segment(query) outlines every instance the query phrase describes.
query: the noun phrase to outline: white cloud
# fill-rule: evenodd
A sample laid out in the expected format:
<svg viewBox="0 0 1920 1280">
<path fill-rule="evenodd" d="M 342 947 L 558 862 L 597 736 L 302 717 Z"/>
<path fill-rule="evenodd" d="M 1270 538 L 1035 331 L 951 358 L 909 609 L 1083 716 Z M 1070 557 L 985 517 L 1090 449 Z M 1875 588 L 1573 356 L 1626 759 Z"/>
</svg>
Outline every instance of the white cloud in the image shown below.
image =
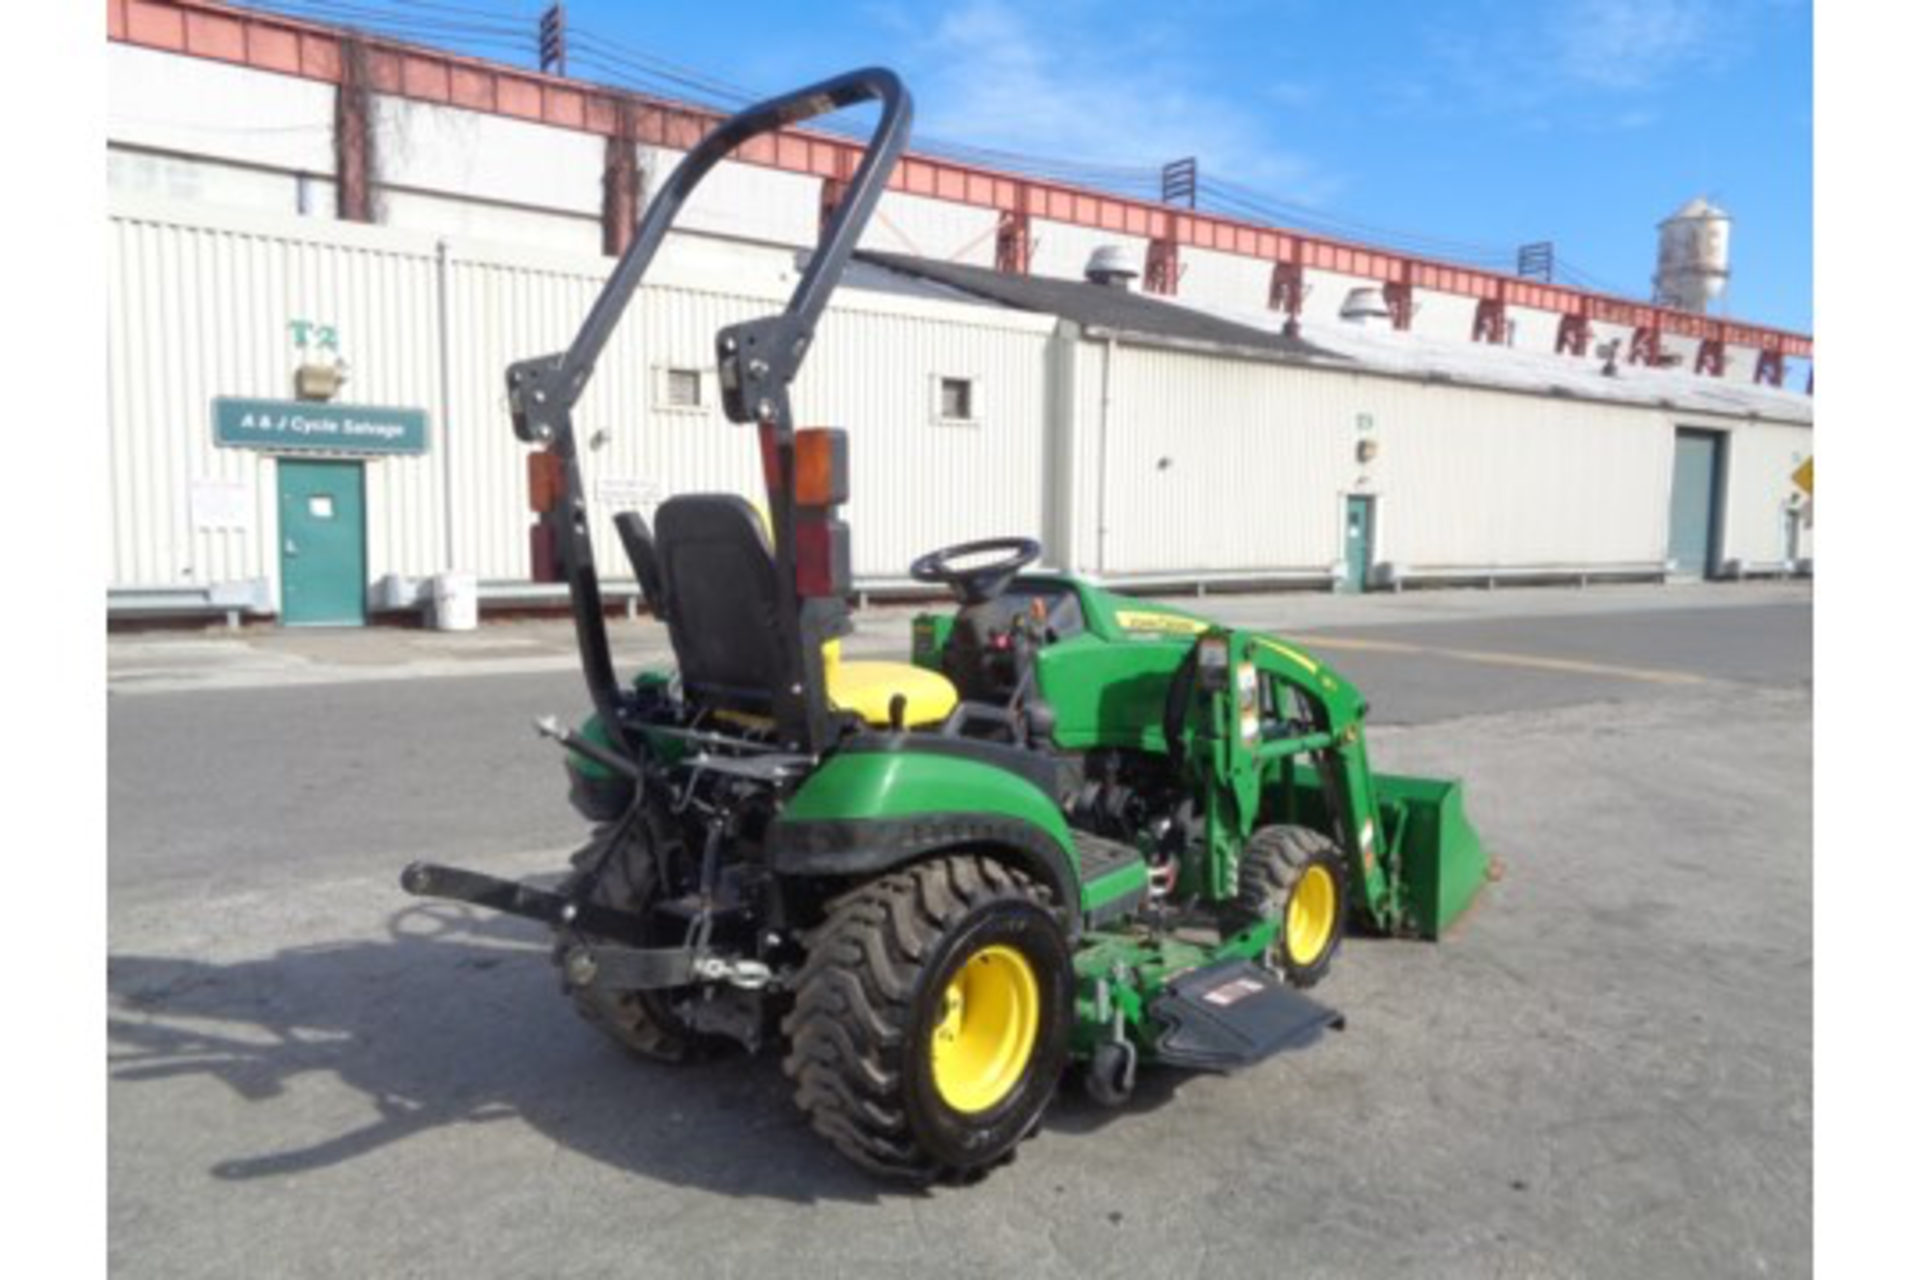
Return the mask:
<svg viewBox="0 0 1920 1280">
<path fill-rule="evenodd" d="M 1550 32 L 1558 71 L 1574 82 L 1612 91 L 1649 89 L 1691 65 L 1709 61 L 1725 52 L 1728 26 L 1725 6 L 1714 6 L 1703 0 L 1576 0 L 1556 6 Z"/>
<path fill-rule="evenodd" d="M 1166 162 L 1194 155 L 1203 171 L 1304 203 L 1324 202 L 1338 190 L 1341 182 L 1308 157 L 1277 143 L 1274 133 L 1287 114 L 1284 107 L 1228 86 L 1217 87 L 1169 50 L 1177 41 L 1167 29 L 1121 28 L 1095 10 L 1069 4 L 1025 12 L 999 0 L 972 0 L 947 10 L 905 57 L 920 110 L 916 134 L 978 146 L 1120 168 L 1157 171 Z"/>
<path fill-rule="evenodd" d="M 1551 5 L 1482 7 L 1470 22 L 1455 18 L 1424 33 L 1426 45 L 1450 92 L 1433 95 L 1435 109 L 1503 115 L 1536 128 L 1576 121 L 1589 128 L 1640 129 L 1657 122 L 1656 104 L 1683 76 L 1714 73 L 1741 59 L 1752 45 L 1755 23 L 1799 0 L 1559 0 Z"/>
</svg>

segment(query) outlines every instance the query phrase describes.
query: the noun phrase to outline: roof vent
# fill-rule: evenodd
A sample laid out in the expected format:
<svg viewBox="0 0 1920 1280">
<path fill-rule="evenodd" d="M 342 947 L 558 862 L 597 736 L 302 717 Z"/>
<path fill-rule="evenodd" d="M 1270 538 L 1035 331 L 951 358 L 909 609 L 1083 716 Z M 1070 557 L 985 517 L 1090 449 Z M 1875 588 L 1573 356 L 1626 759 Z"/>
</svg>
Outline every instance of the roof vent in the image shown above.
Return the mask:
<svg viewBox="0 0 1920 1280">
<path fill-rule="evenodd" d="M 1139 272 L 1127 250 L 1121 245 L 1103 245 L 1094 250 L 1085 268 L 1085 277 L 1091 283 L 1124 291 L 1128 290 Z"/>
<path fill-rule="evenodd" d="M 1351 289 L 1341 307 L 1340 316 L 1343 321 L 1366 327 L 1391 320 L 1391 314 L 1380 287 L 1362 286 Z"/>
</svg>

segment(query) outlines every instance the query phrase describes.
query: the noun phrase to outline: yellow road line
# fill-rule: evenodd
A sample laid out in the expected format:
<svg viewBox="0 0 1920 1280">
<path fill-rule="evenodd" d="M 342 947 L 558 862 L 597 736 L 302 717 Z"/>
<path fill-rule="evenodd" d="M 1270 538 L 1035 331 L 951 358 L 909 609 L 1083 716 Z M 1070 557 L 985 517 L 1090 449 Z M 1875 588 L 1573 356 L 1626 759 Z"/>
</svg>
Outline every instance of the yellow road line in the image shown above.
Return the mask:
<svg viewBox="0 0 1920 1280">
<path fill-rule="evenodd" d="M 1475 663 L 1613 678 L 1663 685 L 1687 685 L 1707 683 L 1707 678 L 1691 673 L 1653 668 L 1641 668 L 1500 651 L 1466 650 L 1424 646 L 1392 641 L 1313 635 L 1306 638 L 1307 648 L 1430 656 Z"/>
</svg>

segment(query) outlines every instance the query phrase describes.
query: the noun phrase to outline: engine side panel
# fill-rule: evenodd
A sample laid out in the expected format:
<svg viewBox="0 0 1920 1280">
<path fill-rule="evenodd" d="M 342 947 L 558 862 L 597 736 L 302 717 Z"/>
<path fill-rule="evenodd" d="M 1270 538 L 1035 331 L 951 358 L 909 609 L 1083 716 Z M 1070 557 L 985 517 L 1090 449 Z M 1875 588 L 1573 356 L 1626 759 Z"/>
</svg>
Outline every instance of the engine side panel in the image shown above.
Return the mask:
<svg viewBox="0 0 1920 1280">
<path fill-rule="evenodd" d="M 1102 747 L 1122 747 L 1157 752 L 1166 751 L 1164 725 L 1171 679 L 1191 648 L 1190 638 L 1147 639 L 1116 644 L 1087 635 L 1043 648 L 1037 656 L 1039 688 L 1058 718 L 1052 737 L 1062 750 L 1079 751 Z"/>
</svg>

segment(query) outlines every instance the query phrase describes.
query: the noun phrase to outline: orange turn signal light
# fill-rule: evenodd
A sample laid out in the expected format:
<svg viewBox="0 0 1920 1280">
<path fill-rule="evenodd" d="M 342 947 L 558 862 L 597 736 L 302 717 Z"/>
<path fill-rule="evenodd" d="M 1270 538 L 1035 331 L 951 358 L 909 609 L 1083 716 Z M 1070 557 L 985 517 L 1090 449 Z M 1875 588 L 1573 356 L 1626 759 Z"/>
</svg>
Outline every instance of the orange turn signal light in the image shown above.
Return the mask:
<svg viewBox="0 0 1920 1280">
<path fill-rule="evenodd" d="M 808 428 L 796 432 L 794 439 L 794 501 L 799 507 L 826 508 L 847 502 L 848 494 L 847 432 L 837 428 Z"/>
</svg>

